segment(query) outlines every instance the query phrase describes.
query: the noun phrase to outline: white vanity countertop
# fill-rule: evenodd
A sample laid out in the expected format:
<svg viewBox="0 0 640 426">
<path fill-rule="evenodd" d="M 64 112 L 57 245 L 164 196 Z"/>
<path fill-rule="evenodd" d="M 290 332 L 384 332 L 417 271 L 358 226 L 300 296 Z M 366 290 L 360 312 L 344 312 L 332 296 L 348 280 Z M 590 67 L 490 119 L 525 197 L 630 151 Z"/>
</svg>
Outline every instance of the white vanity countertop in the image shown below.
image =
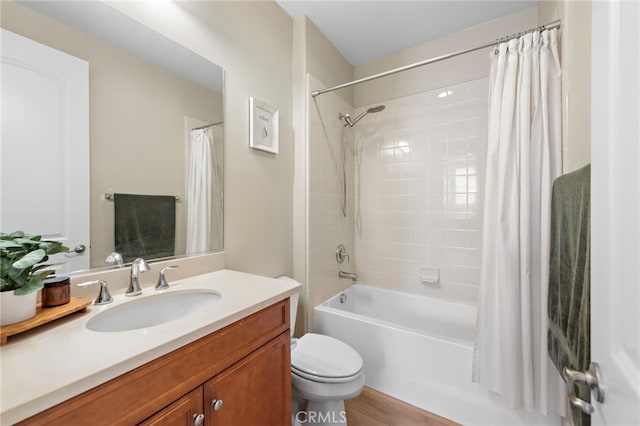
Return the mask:
<svg viewBox="0 0 640 426">
<path fill-rule="evenodd" d="M 88 330 L 85 326 L 88 320 L 100 312 L 133 300 L 158 294 L 153 288 L 144 288 L 143 295 L 132 298 L 114 294 L 114 303 L 100 306 L 90 305 L 86 314 L 77 314 L 18 336 L 10 337 L 8 343 L 0 348 L 0 424 L 7 425 L 20 421 L 196 340 L 292 295 L 300 291 L 300 286 L 291 281 L 281 280 L 227 270 L 221 270 L 169 283 L 171 287 L 166 292 L 194 289 L 208 289 L 218 292 L 221 296 L 211 312 L 198 312 L 173 321 L 147 328 L 118 332 L 98 332 Z"/>
</svg>

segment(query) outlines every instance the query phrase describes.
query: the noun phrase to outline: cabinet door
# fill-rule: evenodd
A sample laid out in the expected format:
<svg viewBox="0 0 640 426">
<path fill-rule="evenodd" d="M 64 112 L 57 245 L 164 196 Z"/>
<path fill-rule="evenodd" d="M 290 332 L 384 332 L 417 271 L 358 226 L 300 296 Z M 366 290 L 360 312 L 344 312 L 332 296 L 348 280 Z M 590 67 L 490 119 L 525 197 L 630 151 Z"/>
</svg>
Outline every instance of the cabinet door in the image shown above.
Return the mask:
<svg viewBox="0 0 640 426">
<path fill-rule="evenodd" d="M 203 391 L 202 386 L 198 388 L 174 402 L 148 419 L 140 424 L 146 426 L 198 426 L 204 424 L 203 407 Z"/>
<path fill-rule="evenodd" d="M 243 425 L 278 426 L 290 425 L 291 395 L 290 372 L 290 336 L 288 331 L 276 338 L 208 382 L 204 386 L 206 424 L 210 426 L 234 426 Z"/>
</svg>

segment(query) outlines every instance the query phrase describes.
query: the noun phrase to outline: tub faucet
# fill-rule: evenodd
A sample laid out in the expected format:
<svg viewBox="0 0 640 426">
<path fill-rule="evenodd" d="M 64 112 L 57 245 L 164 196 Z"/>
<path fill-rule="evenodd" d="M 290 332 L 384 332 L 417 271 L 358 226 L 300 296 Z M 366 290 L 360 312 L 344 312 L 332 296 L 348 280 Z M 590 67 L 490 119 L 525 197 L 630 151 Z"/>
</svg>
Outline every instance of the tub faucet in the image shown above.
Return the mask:
<svg viewBox="0 0 640 426">
<path fill-rule="evenodd" d="M 345 278 L 350 279 L 354 282 L 358 281 L 357 280 L 356 274 L 342 271 L 339 271 L 339 278 Z"/>
<path fill-rule="evenodd" d="M 150 270 L 149 266 L 145 260 L 141 258 L 136 258 L 133 262 L 131 266 L 130 283 L 129 287 L 124 295 L 130 297 L 139 295 L 143 292 L 139 284 L 138 275 L 139 272 L 146 272 Z"/>
</svg>

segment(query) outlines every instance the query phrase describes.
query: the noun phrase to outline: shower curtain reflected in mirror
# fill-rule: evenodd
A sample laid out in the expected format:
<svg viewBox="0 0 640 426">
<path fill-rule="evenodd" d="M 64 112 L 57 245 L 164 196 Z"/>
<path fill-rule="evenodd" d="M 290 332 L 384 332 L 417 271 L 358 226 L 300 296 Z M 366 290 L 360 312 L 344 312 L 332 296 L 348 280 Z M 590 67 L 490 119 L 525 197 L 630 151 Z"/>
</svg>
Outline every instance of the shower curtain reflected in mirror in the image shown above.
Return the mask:
<svg viewBox="0 0 640 426">
<path fill-rule="evenodd" d="M 222 174 L 221 159 L 216 153 L 214 146 L 214 126 L 200 129 L 195 129 L 191 131 L 189 164 L 187 174 L 187 235 L 186 254 L 203 252 L 222 247 L 222 194 L 221 189 Z"/>
</svg>

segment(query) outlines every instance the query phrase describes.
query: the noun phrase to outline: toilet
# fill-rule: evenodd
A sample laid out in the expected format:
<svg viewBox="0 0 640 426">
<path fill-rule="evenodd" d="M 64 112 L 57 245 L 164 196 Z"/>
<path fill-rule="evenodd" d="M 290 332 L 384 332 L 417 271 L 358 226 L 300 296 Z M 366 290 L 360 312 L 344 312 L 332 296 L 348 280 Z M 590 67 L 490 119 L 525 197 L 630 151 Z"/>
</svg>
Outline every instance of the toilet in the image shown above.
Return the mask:
<svg viewBox="0 0 640 426">
<path fill-rule="evenodd" d="M 347 425 L 344 400 L 354 398 L 360 394 L 364 385 L 364 378 L 363 359 L 357 351 L 342 341 L 329 336 L 313 333 L 308 333 L 299 338 L 292 338 L 291 345 L 292 420 L 292 426 L 299 426 L 304 424 L 325 425 Z M 290 303 L 290 324 L 292 337 L 297 313 L 298 294 L 291 296 Z M 288 277 L 280 277 L 279 279 L 292 280 Z"/>
</svg>

